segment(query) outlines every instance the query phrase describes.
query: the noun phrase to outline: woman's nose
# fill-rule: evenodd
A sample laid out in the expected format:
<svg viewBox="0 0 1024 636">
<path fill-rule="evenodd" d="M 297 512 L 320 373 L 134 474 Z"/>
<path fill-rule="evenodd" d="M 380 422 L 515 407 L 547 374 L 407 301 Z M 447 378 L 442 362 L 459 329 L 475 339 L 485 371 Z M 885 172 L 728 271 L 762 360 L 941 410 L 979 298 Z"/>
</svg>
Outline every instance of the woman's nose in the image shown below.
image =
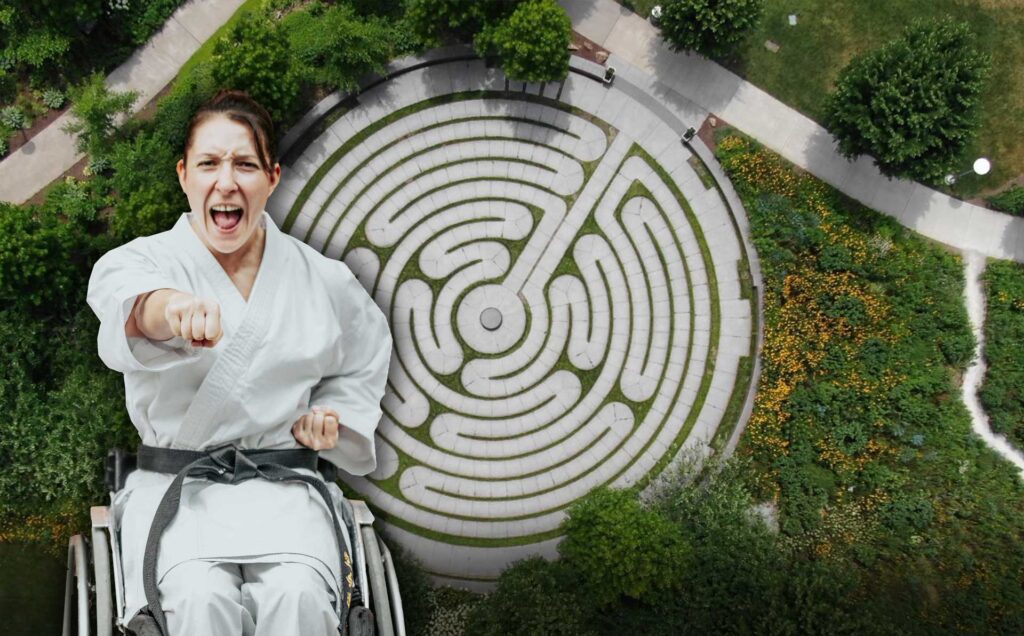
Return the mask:
<svg viewBox="0 0 1024 636">
<path fill-rule="evenodd" d="M 237 185 L 234 176 L 234 167 L 232 163 L 227 160 L 220 165 L 218 172 L 216 185 L 218 190 L 230 192 L 236 189 Z"/>
</svg>

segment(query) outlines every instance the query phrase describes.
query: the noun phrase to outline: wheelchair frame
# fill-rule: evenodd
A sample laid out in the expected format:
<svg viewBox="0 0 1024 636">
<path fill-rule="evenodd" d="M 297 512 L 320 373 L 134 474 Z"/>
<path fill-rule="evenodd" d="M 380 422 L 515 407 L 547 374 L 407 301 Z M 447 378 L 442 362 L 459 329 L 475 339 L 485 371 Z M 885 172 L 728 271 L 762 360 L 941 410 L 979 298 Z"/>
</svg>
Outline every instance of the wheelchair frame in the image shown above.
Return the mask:
<svg viewBox="0 0 1024 636">
<path fill-rule="evenodd" d="M 94 506 L 90 509 L 91 530 L 88 538 L 80 533 L 69 539 L 62 635 L 67 636 L 112 636 L 116 627 L 118 633 L 125 633 L 127 619 L 124 615 L 124 586 L 118 530 L 109 506 Z M 373 527 L 374 517 L 364 501 L 342 499 L 341 504 L 345 509 L 341 518 L 354 520 L 347 528 L 352 548 L 353 569 L 363 603 L 374 613 L 376 634 L 380 636 L 405 636 L 404 612 L 394 562 L 390 552 Z M 116 491 L 121 489 L 130 469 L 124 471 L 127 458 L 119 449 L 108 454 L 106 480 L 111 489 L 111 502 Z"/>
</svg>

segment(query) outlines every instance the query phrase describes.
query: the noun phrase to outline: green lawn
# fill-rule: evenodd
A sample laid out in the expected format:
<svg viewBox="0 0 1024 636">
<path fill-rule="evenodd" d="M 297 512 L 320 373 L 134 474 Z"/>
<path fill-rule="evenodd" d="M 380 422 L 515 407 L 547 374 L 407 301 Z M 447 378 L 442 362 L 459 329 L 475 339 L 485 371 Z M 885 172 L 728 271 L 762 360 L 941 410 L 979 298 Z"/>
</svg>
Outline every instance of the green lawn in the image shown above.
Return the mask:
<svg viewBox="0 0 1024 636">
<path fill-rule="evenodd" d="M 993 56 L 993 65 L 982 105 L 982 127 L 964 162 L 964 171 L 976 156 L 988 156 L 993 162 L 993 172 L 982 179 L 972 175 L 961 180 L 955 190 L 957 195 L 967 197 L 994 192 L 1024 173 L 1024 59 L 1024 0 L 901 0 L 894 2 L 875 0 L 765 0 L 765 13 L 758 27 L 738 52 L 736 59 L 727 61 L 726 65 L 753 83 L 812 118 L 821 120 L 823 98 L 841 69 L 856 54 L 873 49 L 895 37 L 913 18 L 951 15 L 970 24 L 981 47 Z M 644 16 L 657 0 L 622 2 Z M 779 53 L 771 53 L 763 46 L 768 39 L 780 44 Z M 798 13 L 798 26 L 788 26 L 787 15 Z"/>
</svg>

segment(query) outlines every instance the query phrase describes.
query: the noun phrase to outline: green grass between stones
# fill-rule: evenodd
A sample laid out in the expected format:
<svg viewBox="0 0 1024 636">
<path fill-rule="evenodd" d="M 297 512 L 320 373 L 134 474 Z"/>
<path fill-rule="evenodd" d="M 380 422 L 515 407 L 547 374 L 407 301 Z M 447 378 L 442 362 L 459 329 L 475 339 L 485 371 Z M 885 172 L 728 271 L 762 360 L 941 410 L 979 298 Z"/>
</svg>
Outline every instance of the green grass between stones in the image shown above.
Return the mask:
<svg viewBox="0 0 1024 636">
<path fill-rule="evenodd" d="M 709 298 L 711 309 L 711 328 L 708 356 L 696 399 L 680 432 L 652 470 L 638 483 L 641 487 L 660 472 L 676 454 L 692 428 L 703 406 L 713 375 L 720 328 L 720 317 L 718 292 L 713 261 L 694 213 L 668 174 L 651 156 L 638 146 L 634 145 L 623 159 L 638 157 L 647 163 L 670 190 L 681 206 L 696 237 L 708 276 Z M 307 183 L 294 204 L 283 226 L 286 230 L 290 228 L 312 191 L 328 171 L 349 152 L 359 144 L 384 127 L 419 110 L 463 99 L 524 99 L 555 107 L 578 116 L 582 116 L 602 129 L 610 139 L 618 132 L 592 115 L 561 103 L 534 96 L 525 96 L 519 93 L 473 91 L 466 93 L 442 96 L 423 101 L 398 110 L 375 122 L 349 139 L 322 164 Z M 448 534 L 421 527 L 406 520 L 395 517 L 371 503 L 371 509 L 387 522 L 420 535 L 440 541 L 454 544 L 491 547 L 528 544 L 559 536 L 558 529 L 543 533 L 511 538 L 485 539 Z M 399 487 L 400 477 L 403 471 L 420 464 L 396 445 L 392 444 L 398 456 L 399 469 L 390 478 L 374 482 L 375 486 L 397 499 L 415 507 L 420 507 L 404 499 Z M 562 356 L 553 368 L 552 373 L 562 370 L 571 372 L 580 379 L 583 396 L 594 385 L 605 359 L 592 370 L 579 370 L 569 361 L 567 353 L 563 352 Z M 433 447 L 429 426 L 436 416 L 451 410 L 427 395 L 430 407 L 428 419 L 422 426 L 402 429 L 407 435 L 428 446 Z M 738 416 L 749 385 L 750 366 L 749 359 L 741 360 L 740 369 L 727 417 L 733 419 Z M 600 408 L 610 403 L 619 402 L 628 405 L 633 411 L 636 423 L 643 422 L 659 389 L 654 390 L 653 397 L 640 403 L 633 403 L 625 397 L 617 384 L 605 399 Z M 346 244 L 345 253 L 359 246 L 374 251 L 381 260 L 380 272 L 393 254 L 394 247 L 378 248 L 367 240 L 364 230 L 365 219 Z M 427 281 L 436 295 L 444 285 L 445 280 L 434 280 L 424 275 L 416 263 L 417 256 L 413 255 L 409 262 L 405 264 L 401 276 L 411 276 Z M 635 182 L 630 187 L 626 195 L 616 204 L 615 219 L 621 219 L 622 209 L 626 202 L 635 197 L 645 197 L 654 202 L 653 196 L 643 183 Z M 569 247 L 566 257 L 557 265 L 551 280 L 560 275 L 571 275 L 583 280 L 579 267 L 571 257 L 574 244 Z M 435 377 L 452 391 L 464 392 L 458 372 Z M 604 235 L 591 212 L 577 234 L 577 238 L 587 234 Z M 502 241 L 514 262 L 533 233 L 532 231 L 526 238 L 516 241 Z M 581 162 L 584 172 L 584 186 L 589 181 L 600 160 Z M 567 485 L 563 483 L 554 487 L 527 495 L 484 499 L 490 501 L 528 498 Z M 754 296 L 749 285 L 749 273 L 741 274 L 741 284 L 744 296 L 754 302 Z M 562 505 L 553 509 L 518 517 L 506 517 L 501 519 L 511 521 L 530 518 L 563 509 Z M 588 443 L 587 448 L 579 449 L 558 465 L 569 462 L 600 441 L 601 437 Z M 493 521 L 495 518 L 475 518 L 446 514 L 445 517 L 470 521 Z M 724 418 L 718 429 L 732 431 L 735 422 Z M 690 304 L 693 308 L 692 285 L 687 268 L 687 292 L 690 296 Z M 571 206 L 583 188 L 565 198 L 567 205 Z M 543 211 L 532 207 L 536 228 Z M 693 346 L 691 337 L 686 356 L 686 370 Z M 468 355 L 466 361 L 487 356 L 484 354 L 473 353 Z M 362 498 L 361 494 L 346 486 L 352 498 Z M 691 311 L 690 320 L 690 331 L 692 335 L 696 317 Z M 657 436 L 656 431 L 638 457 L 646 450 Z M 551 469 L 549 467 L 520 477 L 529 477 Z M 574 476 L 573 480 L 583 478 L 595 468 L 591 468 L 587 472 Z M 462 346 L 469 351 L 455 328 L 454 333 Z M 705 169 L 697 171 L 706 179 L 711 174 Z M 344 181 L 333 190 L 332 197 L 344 186 Z M 645 275 L 648 296 L 650 297 L 650 282 Z M 343 213 L 332 229 L 332 236 L 344 214 Z M 686 373 L 685 369 L 676 396 L 681 392 L 682 380 Z M 607 186 L 598 201 L 602 200 L 607 194 Z M 629 305 L 625 310 L 632 314 L 630 295 Z M 681 247 L 676 239 L 676 248 L 682 253 Z M 510 161 L 506 158 L 493 157 L 497 160 Z M 744 256 L 741 271 L 747 264 Z M 456 143 L 467 140 L 463 139 L 447 142 Z M 439 514 L 432 510 L 420 508 L 428 512 Z M 635 458 L 622 470 L 627 470 Z M 599 266 L 599 272 L 603 278 L 604 273 Z M 376 153 L 363 162 L 372 160 Z M 485 117 L 464 119 L 490 119 Z M 557 441 L 544 448 L 551 448 Z M 402 161 L 407 161 L 410 157 L 403 157 Z M 664 259 L 663 255 L 659 251 L 659 258 Z M 431 127 L 441 126 L 446 124 L 436 124 Z M 621 475 L 621 470 L 612 480 Z M 493 478 L 496 482 L 502 478 Z M 445 166 L 430 169 L 439 169 Z"/>
</svg>

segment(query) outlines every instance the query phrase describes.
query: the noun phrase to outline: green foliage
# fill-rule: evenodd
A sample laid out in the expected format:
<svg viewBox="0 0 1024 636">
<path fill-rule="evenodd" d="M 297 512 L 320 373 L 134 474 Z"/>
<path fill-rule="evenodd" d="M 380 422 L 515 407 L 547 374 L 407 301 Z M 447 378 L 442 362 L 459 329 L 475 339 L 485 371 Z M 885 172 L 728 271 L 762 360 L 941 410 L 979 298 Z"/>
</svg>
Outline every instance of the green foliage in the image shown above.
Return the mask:
<svg viewBox="0 0 1024 636">
<path fill-rule="evenodd" d="M 638 600 L 653 600 L 669 597 L 685 566 L 688 548 L 679 531 L 660 516 L 641 507 L 634 491 L 602 489 L 592 493 L 572 507 L 564 527 L 566 538 L 559 546 L 559 552 L 571 564 L 583 592 L 594 606 L 601 607 L 618 601 L 623 597 Z"/>
<path fill-rule="evenodd" d="M 70 94 L 73 104 L 71 110 L 74 119 L 62 129 L 68 133 L 78 136 L 77 149 L 95 159 L 105 157 L 116 129 L 115 120 L 118 115 L 129 114 L 138 94 L 134 92 L 117 92 L 107 89 L 103 74 L 95 73 L 85 83 L 71 90 Z"/>
<path fill-rule="evenodd" d="M 299 62 L 302 74 L 310 81 L 346 91 L 356 88 L 358 79 L 369 72 L 383 72 L 386 63 L 392 56 L 392 32 L 386 20 L 378 17 L 361 18 L 347 5 L 334 5 L 316 16 L 310 11 L 293 12 L 283 21 L 282 27 L 286 33 L 293 54 Z"/>
<path fill-rule="evenodd" d="M 30 123 L 24 112 L 15 106 L 7 106 L 0 110 L 0 126 L 8 130 L 21 130 L 29 127 Z"/>
<path fill-rule="evenodd" d="M 990 64 L 989 56 L 976 50 L 973 36 L 967 25 L 946 19 L 932 22 L 915 21 L 900 37 L 876 50 L 855 57 L 839 75 L 834 92 L 828 96 L 824 124 L 838 142 L 840 151 L 851 158 L 865 153 L 873 156 L 880 171 L 888 176 L 903 176 L 936 184 L 954 167 L 979 125 L 978 104 Z"/>
<path fill-rule="evenodd" d="M 731 52 L 757 24 L 763 12 L 763 0 L 669 0 L 663 4 L 663 11 L 660 26 L 664 38 L 675 51 L 695 51 L 708 56 L 720 56 Z"/>
<path fill-rule="evenodd" d="M 49 109 L 58 109 L 62 107 L 66 100 L 63 92 L 58 89 L 52 88 L 44 90 L 41 96 L 41 100 Z"/>
<path fill-rule="evenodd" d="M 565 11 L 553 0 L 527 0 L 516 7 L 512 14 L 500 22 L 488 25 L 476 36 L 475 45 L 477 51 L 496 54 L 506 75 L 512 79 L 531 82 L 540 82 L 564 79 L 568 72 L 569 64 L 569 46 L 571 39 L 571 21 Z"/>
<path fill-rule="evenodd" d="M 841 568 L 799 559 L 750 512 L 751 498 L 742 478 L 744 467 L 734 463 L 721 470 L 714 466 L 700 479 L 689 463 L 661 483 L 648 506 L 641 506 L 632 491 L 597 490 L 576 504 L 563 527 L 572 552 L 553 564 L 536 557 L 519 563 L 502 573 L 497 589 L 472 611 L 466 634 L 738 634 L 751 633 L 806 634 L 885 633 L 871 627 L 872 610 L 859 608 L 855 592 L 856 579 Z M 658 563 L 657 586 L 668 592 L 631 596 L 594 590 L 602 585 L 618 591 L 634 585 L 624 580 L 638 560 L 645 564 L 662 558 L 676 565 Z M 632 537 L 656 527 L 650 543 Z M 658 538 L 673 536 L 674 549 L 664 549 Z M 616 539 L 627 538 L 616 550 Z M 598 563 L 604 571 L 591 570 Z M 590 547 L 597 555 L 586 554 Z"/>
<path fill-rule="evenodd" d="M 55 214 L 34 207 L 0 204 L 0 306 L 29 315 L 38 316 L 43 314 L 60 316 L 77 308 L 84 300 L 84 287 L 87 282 L 93 241 L 75 226 L 61 221 Z"/>
<path fill-rule="evenodd" d="M 257 13 L 249 13 L 237 22 L 226 36 L 217 42 L 214 48 L 211 73 L 214 83 L 223 88 L 241 89 L 247 92 L 268 110 L 275 122 L 284 121 L 293 113 L 299 102 L 299 76 L 291 55 L 287 36 L 277 24 Z"/>
<path fill-rule="evenodd" d="M 1019 216 L 1024 216 L 1024 187 L 1015 185 L 993 196 L 988 199 L 989 204 L 994 208 L 998 210 Z"/>
<path fill-rule="evenodd" d="M 110 220 L 111 230 L 120 242 L 125 242 L 139 236 L 147 236 L 169 229 L 180 214 L 188 210 L 188 203 L 180 188 L 174 166 L 183 155 L 187 123 L 197 108 L 214 94 L 215 89 L 207 66 L 200 66 L 189 77 L 180 79 L 173 92 L 161 100 L 155 118 L 131 139 L 118 142 L 111 153 L 113 172 L 110 185 L 118 194 L 115 213 Z"/>
<path fill-rule="evenodd" d="M 137 46 L 143 44 L 155 33 L 159 31 L 178 7 L 182 4 L 182 0 L 149 0 L 145 2 L 129 1 L 129 14 L 125 17 L 126 23 L 126 31 L 130 36 L 131 42 Z"/>
<path fill-rule="evenodd" d="M 416 636 L 429 634 L 427 628 L 431 615 L 434 599 L 434 592 L 430 581 L 421 564 L 417 559 L 398 544 L 393 542 L 388 545 L 394 561 L 401 596 L 406 630 L 411 635 Z"/>
<path fill-rule="evenodd" d="M 0 55 L 16 75 L 29 78 L 33 84 L 67 81 L 95 71 L 113 68 L 158 30 L 182 0 L 122 0 L 118 3 L 110 0 L 0 0 Z"/>
<path fill-rule="evenodd" d="M 987 295 L 987 315 L 985 325 L 985 356 L 988 367 L 979 395 L 994 430 L 1008 436 L 1011 442 L 1019 448 L 1024 448 L 1024 356 L 1021 352 L 1021 344 L 1024 340 L 1024 266 L 1009 261 L 995 261 L 989 265 L 984 276 Z"/>
<path fill-rule="evenodd" d="M 407 23 L 417 38 L 427 46 L 439 46 L 451 40 L 466 42 L 472 41 L 475 35 L 489 25 L 495 25 L 511 13 L 521 0 L 408 0 L 406 7 Z"/>
<path fill-rule="evenodd" d="M 872 607 L 869 624 L 900 633 L 1017 633 L 1023 625 L 1017 608 L 1024 598 L 1020 582 L 1024 554 L 1017 548 L 1024 521 L 1024 490 L 1014 468 L 998 458 L 974 435 L 955 380 L 972 358 L 974 343 L 963 301 L 963 266 L 958 258 L 911 235 L 887 218 L 862 207 L 781 162 L 777 156 L 733 134 L 718 141 L 718 156 L 748 211 L 764 277 L 765 340 L 759 391 L 739 452 L 754 461 L 747 479 L 759 496 L 777 501 L 781 534 L 797 556 L 839 568 L 838 579 L 847 581 L 860 607 Z M 1002 326 L 1008 350 L 1018 348 L 1022 336 Z"/>
<path fill-rule="evenodd" d="M 470 610 L 464 633 L 478 635 L 512 635 L 531 636 L 536 634 L 574 636 L 587 634 L 585 610 L 589 601 L 578 589 L 577 571 L 564 562 L 550 563 L 540 557 L 533 557 L 516 563 L 501 574 L 496 590 Z"/>
</svg>

